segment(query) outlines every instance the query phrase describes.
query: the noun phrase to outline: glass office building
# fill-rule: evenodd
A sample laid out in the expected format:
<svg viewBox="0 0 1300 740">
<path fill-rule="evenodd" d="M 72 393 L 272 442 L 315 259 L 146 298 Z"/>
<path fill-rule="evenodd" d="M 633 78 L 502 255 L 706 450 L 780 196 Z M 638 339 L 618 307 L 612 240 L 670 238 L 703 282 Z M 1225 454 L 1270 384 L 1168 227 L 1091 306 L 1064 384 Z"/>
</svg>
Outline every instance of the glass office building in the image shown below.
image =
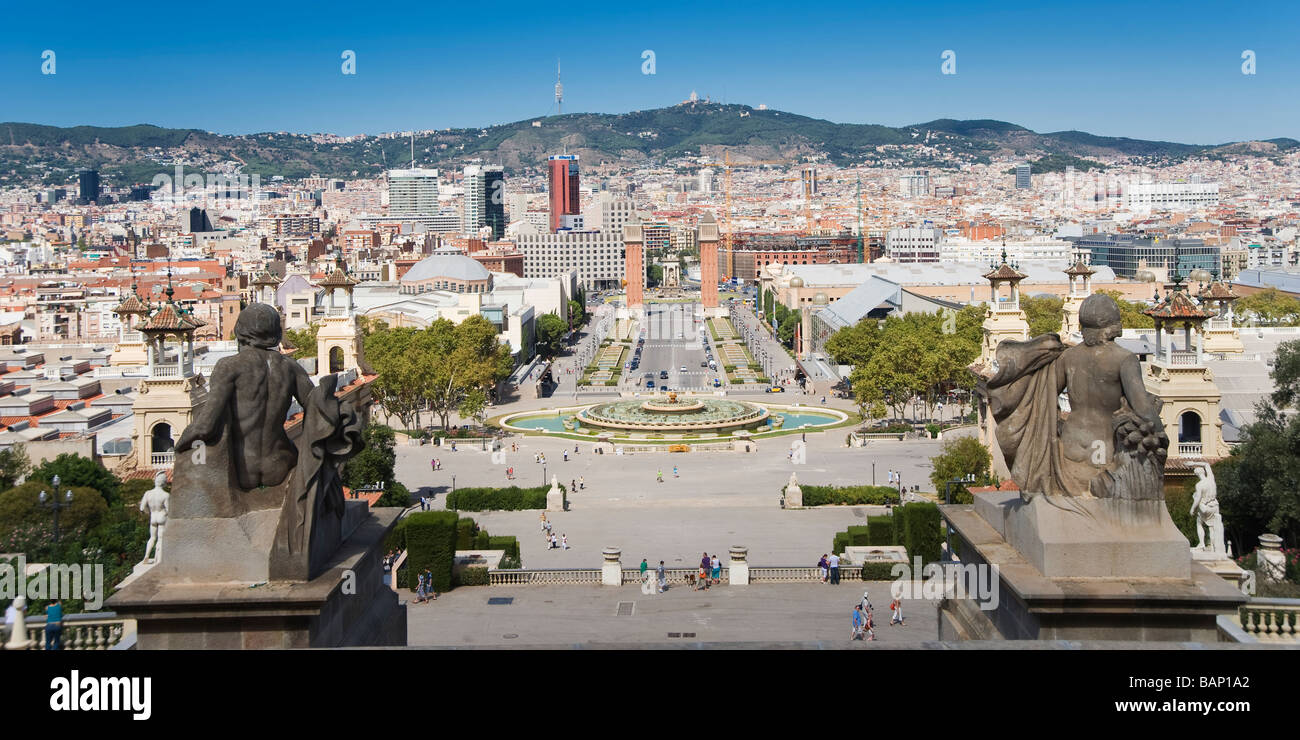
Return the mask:
<svg viewBox="0 0 1300 740">
<path fill-rule="evenodd" d="M 1092 265 L 1109 266 L 1119 277 L 1134 278 L 1144 263 L 1149 268 L 1166 268 L 1170 280 L 1176 273 L 1185 277 L 1193 270 L 1204 269 L 1217 275 L 1221 273 L 1221 259 L 1219 246 L 1207 246 L 1202 239 L 1163 239 L 1145 238 L 1127 234 L 1107 234 L 1086 236 L 1072 239 L 1077 245 L 1090 251 Z"/>
</svg>

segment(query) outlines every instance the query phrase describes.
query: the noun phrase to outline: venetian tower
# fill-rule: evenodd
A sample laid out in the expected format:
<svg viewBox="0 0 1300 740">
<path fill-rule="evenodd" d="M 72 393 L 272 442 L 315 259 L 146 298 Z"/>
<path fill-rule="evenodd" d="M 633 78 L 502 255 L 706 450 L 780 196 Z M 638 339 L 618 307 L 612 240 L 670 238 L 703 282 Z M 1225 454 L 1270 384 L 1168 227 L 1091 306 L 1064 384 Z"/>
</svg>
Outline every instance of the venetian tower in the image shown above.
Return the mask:
<svg viewBox="0 0 1300 740">
<path fill-rule="evenodd" d="M 167 299 L 138 329 L 143 338 L 146 350 L 148 374 L 139 387 L 139 395 L 133 406 L 133 448 L 138 469 L 166 469 L 174 466 L 174 442 L 191 421 L 195 407 L 207 391 L 203 376 L 195 371 L 194 333 L 206 324 L 175 303 L 169 275 Z"/>
<path fill-rule="evenodd" d="M 109 361 L 111 366 L 140 366 L 146 364 L 147 360 L 144 337 L 139 330 L 140 326 L 146 319 L 150 311 L 149 306 L 139 296 L 136 284 L 133 280 L 131 291 L 126 297 L 113 311 L 120 319 L 119 337 Z"/>
<path fill-rule="evenodd" d="M 983 276 L 990 281 L 991 290 L 988 308 L 983 325 L 983 338 L 980 358 L 971 369 L 978 375 L 990 377 L 997 372 L 996 349 L 1001 342 L 1009 340 L 1022 341 L 1029 339 L 1029 326 L 1025 315 L 1019 304 L 1019 282 L 1027 276 L 1008 263 L 1004 246 L 1001 263 Z M 1009 471 L 996 440 L 996 423 L 988 406 L 987 399 L 981 398 L 979 412 L 979 438 L 991 454 L 993 474 L 1001 478 L 1011 477 Z"/>
<path fill-rule="evenodd" d="M 1240 298 L 1233 292 L 1230 284 L 1216 280 L 1203 287 L 1197 296 L 1203 307 L 1212 308 L 1215 315 L 1205 322 L 1205 352 L 1213 354 L 1227 354 L 1240 355 L 1244 353 L 1244 346 L 1241 340 L 1239 329 L 1234 326 L 1234 315 L 1232 311 L 1232 302 Z"/>
<path fill-rule="evenodd" d="M 1180 277 L 1176 276 L 1164 300 L 1144 312 L 1155 321 L 1156 351 L 1147 364 L 1144 380 L 1147 390 L 1162 400 L 1161 417 L 1170 441 L 1167 469 L 1185 467 L 1189 461 L 1204 460 L 1213 461 L 1228 455 L 1229 451 L 1222 437 L 1222 422 L 1219 415 L 1221 394 L 1206 361 L 1204 326 L 1215 314 L 1196 304 L 1183 286 Z"/>
<path fill-rule="evenodd" d="M 1063 318 L 1060 334 L 1064 342 L 1082 343 L 1081 327 L 1079 321 L 1079 310 L 1082 303 L 1091 293 L 1091 277 L 1095 272 L 1080 259 L 1073 265 L 1064 271 L 1068 278 L 1069 284 L 1069 290 L 1063 302 Z"/>
<path fill-rule="evenodd" d="M 353 290 L 358 281 L 348 276 L 341 258 L 336 263 L 335 270 L 317 285 L 325 289 L 326 310 L 317 333 L 317 375 L 343 372 L 355 369 L 359 371 L 362 360 L 360 330 L 356 320 Z M 344 294 L 340 300 L 339 292 Z"/>
</svg>

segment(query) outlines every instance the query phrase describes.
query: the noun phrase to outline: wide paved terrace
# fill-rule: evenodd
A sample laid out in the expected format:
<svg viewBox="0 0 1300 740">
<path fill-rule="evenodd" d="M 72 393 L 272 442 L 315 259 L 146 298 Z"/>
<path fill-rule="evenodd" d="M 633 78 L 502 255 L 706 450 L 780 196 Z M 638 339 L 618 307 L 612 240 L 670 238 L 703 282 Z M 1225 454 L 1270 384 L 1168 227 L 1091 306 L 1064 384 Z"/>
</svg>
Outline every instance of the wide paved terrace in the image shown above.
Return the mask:
<svg viewBox="0 0 1300 740">
<path fill-rule="evenodd" d="M 776 642 L 798 642 L 803 647 L 838 647 L 850 645 L 851 611 L 868 589 L 875 609 L 877 643 L 869 644 L 917 647 L 937 639 L 937 601 L 905 601 L 906 626 L 889 626 L 889 583 L 846 581 L 837 586 L 817 582 L 758 584 L 731 587 L 724 582 L 707 590 L 692 591 L 689 585 L 673 584 L 664 594 L 644 595 L 640 586 L 487 586 L 458 588 L 427 604 L 415 604 L 406 591 L 402 594 L 408 605 L 408 645 L 414 647 L 477 647 L 544 648 L 669 646 L 696 643 L 727 643 L 736 648 Z M 489 599 L 511 599 L 511 603 L 489 604 Z"/>
</svg>

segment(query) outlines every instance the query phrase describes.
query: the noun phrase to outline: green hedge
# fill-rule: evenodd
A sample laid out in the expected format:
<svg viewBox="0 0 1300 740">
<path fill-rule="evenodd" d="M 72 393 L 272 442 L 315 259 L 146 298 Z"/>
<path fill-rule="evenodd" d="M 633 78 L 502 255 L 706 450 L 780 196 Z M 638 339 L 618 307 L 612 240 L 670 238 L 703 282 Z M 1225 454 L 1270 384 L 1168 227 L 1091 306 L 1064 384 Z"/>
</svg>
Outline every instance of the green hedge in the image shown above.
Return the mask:
<svg viewBox="0 0 1300 740">
<path fill-rule="evenodd" d="M 882 505 L 898 499 L 898 490 L 885 486 L 831 486 L 801 485 L 804 506 L 838 505 Z"/>
<path fill-rule="evenodd" d="M 857 547 L 870 545 L 867 525 L 854 525 L 847 528 L 847 533 L 849 540 L 849 545 Z"/>
<path fill-rule="evenodd" d="M 886 515 L 872 516 L 867 517 L 868 544 L 872 546 L 884 546 L 893 545 L 893 517 Z"/>
<path fill-rule="evenodd" d="M 893 521 L 892 540 L 892 545 L 905 545 L 905 535 L 907 511 L 905 506 L 894 506 L 891 511 L 891 517 Z"/>
<path fill-rule="evenodd" d="M 519 544 L 517 538 L 513 536 L 491 536 L 485 549 L 496 550 L 504 550 L 506 557 L 511 558 L 517 561 L 521 560 Z"/>
<path fill-rule="evenodd" d="M 480 530 L 476 535 L 473 549 L 478 550 L 485 550 L 490 549 L 490 542 L 491 538 L 489 534 L 486 530 Z"/>
<path fill-rule="evenodd" d="M 441 593 L 452 589 L 452 574 L 459 516 L 453 511 L 428 511 L 409 514 L 406 518 L 405 536 L 407 551 L 406 565 L 409 573 L 420 573 L 427 569 L 432 573 L 432 587 L 435 592 Z M 418 583 L 414 576 L 407 579 L 409 587 Z"/>
<path fill-rule="evenodd" d="M 456 573 L 454 579 L 455 586 L 484 586 L 489 584 L 489 572 L 487 567 L 481 566 L 469 566 Z"/>
<path fill-rule="evenodd" d="M 476 524 L 472 518 L 462 518 L 457 521 L 457 527 L 456 550 L 469 550 L 474 548 L 474 542 L 478 529 Z"/>
<path fill-rule="evenodd" d="M 932 562 L 938 562 L 941 558 L 942 520 L 938 506 L 932 503 L 918 503 L 909 503 L 900 509 L 906 509 L 904 535 L 904 543 L 909 559 L 920 555 L 923 565 Z"/>
<path fill-rule="evenodd" d="M 847 532 L 839 532 L 834 535 L 832 547 L 832 552 L 836 554 L 842 555 L 849 544 L 849 536 Z"/>
<path fill-rule="evenodd" d="M 861 574 L 862 580 L 867 581 L 893 581 L 895 576 L 891 573 L 895 563 L 881 562 L 868 562 L 863 564 Z"/>
<path fill-rule="evenodd" d="M 546 509 L 546 495 L 549 490 L 549 485 L 530 488 L 520 488 L 516 486 L 502 488 L 482 487 L 473 487 L 459 489 L 447 495 L 447 507 L 452 510 L 480 511 L 503 510 Z"/>
</svg>

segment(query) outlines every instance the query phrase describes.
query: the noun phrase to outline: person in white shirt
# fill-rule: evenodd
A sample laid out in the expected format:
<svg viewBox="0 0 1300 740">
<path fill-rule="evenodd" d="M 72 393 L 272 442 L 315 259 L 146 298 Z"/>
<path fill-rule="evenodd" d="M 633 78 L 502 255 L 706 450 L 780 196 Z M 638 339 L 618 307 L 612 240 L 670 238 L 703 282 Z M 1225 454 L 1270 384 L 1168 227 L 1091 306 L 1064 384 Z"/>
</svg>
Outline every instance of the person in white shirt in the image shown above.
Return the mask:
<svg viewBox="0 0 1300 740">
<path fill-rule="evenodd" d="M 840 558 L 837 554 L 832 553 L 829 559 L 830 579 L 830 584 L 840 584 L 840 571 L 839 567 L 840 563 Z"/>
</svg>

